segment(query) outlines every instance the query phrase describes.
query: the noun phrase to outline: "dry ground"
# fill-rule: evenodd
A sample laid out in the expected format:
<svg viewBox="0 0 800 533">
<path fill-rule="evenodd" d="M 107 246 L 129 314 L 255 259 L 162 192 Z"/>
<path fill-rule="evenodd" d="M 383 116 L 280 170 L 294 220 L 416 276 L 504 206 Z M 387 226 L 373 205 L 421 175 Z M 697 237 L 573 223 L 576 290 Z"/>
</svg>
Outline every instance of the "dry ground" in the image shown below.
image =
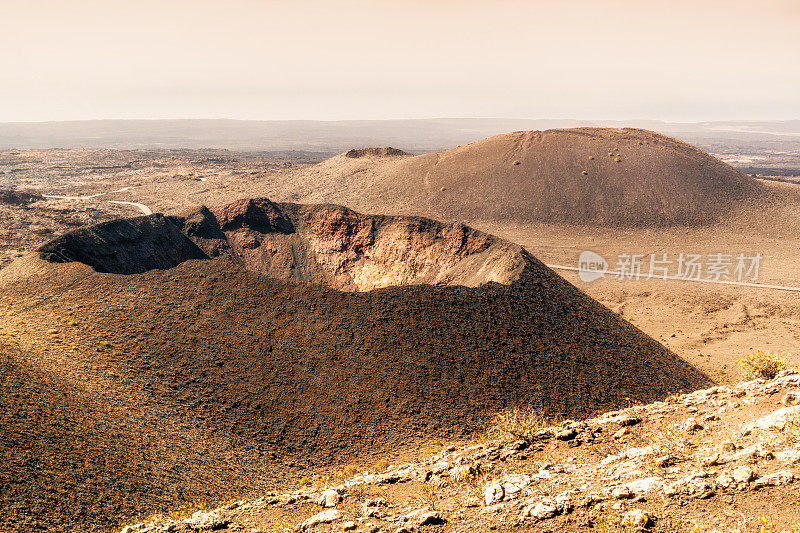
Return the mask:
<svg viewBox="0 0 800 533">
<path fill-rule="evenodd" d="M 106 191 L 109 195 L 85 200 L 43 200 L 24 206 L 0 205 L 4 243 L 0 243 L 5 259 L 11 259 L 74 226 L 138 213 L 131 207 L 107 203 L 108 199 L 143 203 L 156 211 L 174 213 L 199 204 L 214 205 L 244 197 L 271 196 L 277 200 L 303 200 L 302 195 L 280 197 L 304 171 L 295 161 L 206 157 L 188 153 L 142 156 L 134 152 L 114 153 L 81 151 L 3 152 L 0 156 L 0 187 L 26 188 L 45 194 L 84 196 Z M 738 382 L 737 360 L 757 349 L 785 353 L 788 360 L 800 362 L 797 346 L 800 338 L 800 294 L 795 292 L 661 280 L 581 282 L 574 272 L 560 272 L 566 279 L 720 382 Z M 465 223 L 521 244 L 545 263 L 575 266 L 580 252 L 592 249 L 613 264 L 621 253 L 666 253 L 673 258 L 680 253 L 759 253 L 763 255 L 760 283 L 800 286 L 800 272 L 796 264 L 800 242 L 800 188 L 791 184 L 765 183 L 780 201 L 744 206 L 714 225 L 694 228 L 636 229 L 523 224 L 465 219 Z M 31 344 L 25 350 L 46 346 L 50 354 L 61 349 L 43 330 L 25 333 Z M 752 503 L 749 497 L 733 496 L 733 505 L 755 514 L 769 510 L 768 498 Z M 9 369 L 7 387 L 15 388 L 30 378 L 31 369 Z M 66 405 L 80 414 L 84 400 L 79 394 L 73 393 L 51 409 L 61 412 Z M 122 443 L 128 431 L 137 431 L 143 421 L 135 419 L 114 429 Z M 693 501 L 680 508 L 709 516 L 704 504 Z M 134 490 L 149 490 L 149 481 L 131 480 Z M 793 497 L 797 490 L 791 493 L 778 491 L 774 496 Z M 219 488 L 209 482 L 207 496 Z M 92 444 L 89 437 L 75 448 Z M 165 470 L 160 475 L 170 479 L 172 475 Z M 158 450 L 157 442 L 147 449 Z M 128 186 L 127 191 L 110 193 Z M 55 384 L 59 390 L 69 385 Z M 110 404 L 109 409 L 123 408 Z"/>
</svg>

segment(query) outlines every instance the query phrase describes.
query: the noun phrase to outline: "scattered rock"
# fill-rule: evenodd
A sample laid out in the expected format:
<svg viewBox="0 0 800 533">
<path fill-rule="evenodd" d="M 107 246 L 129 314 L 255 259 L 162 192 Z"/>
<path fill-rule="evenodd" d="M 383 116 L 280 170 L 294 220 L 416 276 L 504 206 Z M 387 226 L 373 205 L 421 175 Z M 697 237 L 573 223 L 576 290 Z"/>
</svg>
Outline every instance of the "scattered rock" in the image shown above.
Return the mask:
<svg viewBox="0 0 800 533">
<path fill-rule="evenodd" d="M 795 478 L 794 473 L 788 470 L 782 470 L 756 479 L 754 483 L 754 487 L 758 488 L 766 486 L 776 486 L 785 485 L 793 482 Z"/>
<path fill-rule="evenodd" d="M 640 509 L 631 509 L 623 515 L 623 524 L 636 528 L 641 529 L 648 527 L 651 522 L 651 517 L 647 513 Z"/>
<path fill-rule="evenodd" d="M 558 506 L 554 500 L 550 499 L 542 499 L 544 500 L 529 505 L 524 508 L 521 515 L 521 519 L 523 520 L 529 517 L 536 521 L 542 521 L 553 517 L 558 514 Z"/>
<path fill-rule="evenodd" d="M 327 508 L 333 507 L 337 505 L 341 499 L 341 497 L 337 491 L 330 489 L 323 490 L 317 502 L 320 506 Z"/>
<path fill-rule="evenodd" d="M 688 418 L 683 425 L 684 430 L 688 432 L 692 432 L 702 430 L 703 426 L 694 418 Z"/>
<path fill-rule="evenodd" d="M 485 504 L 488 506 L 499 502 L 503 500 L 505 493 L 503 486 L 500 484 L 491 484 L 486 487 L 484 497 Z"/>
<path fill-rule="evenodd" d="M 301 530 L 306 530 L 318 525 L 333 522 L 340 519 L 342 517 L 342 513 L 335 509 L 327 509 L 305 520 L 301 525 Z"/>
</svg>

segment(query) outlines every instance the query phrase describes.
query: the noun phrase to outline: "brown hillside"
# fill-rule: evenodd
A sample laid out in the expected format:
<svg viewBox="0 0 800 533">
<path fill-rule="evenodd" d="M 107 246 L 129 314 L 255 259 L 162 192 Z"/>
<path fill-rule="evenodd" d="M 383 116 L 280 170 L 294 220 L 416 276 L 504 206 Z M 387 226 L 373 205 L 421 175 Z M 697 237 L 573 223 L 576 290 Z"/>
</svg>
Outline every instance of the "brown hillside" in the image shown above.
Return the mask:
<svg viewBox="0 0 800 533">
<path fill-rule="evenodd" d="M 0 295 L 10 310 L 2 319 L 2 342 L 8 345 L 0 406 L 2 411 L 0 483 L 7 513 L 0 529 L 26 521 L 42 521 L 51 530 L 74 530 L 106 516 L 96 529 L 106 528 L 114 517 L 167 508 L 211 496 L 222 498 L 261 489 L 267 482 L 312 466 L 377 457 L 416 439 L 462 436 L 481 429 L 498 410 L 529 403 L 548 413 L 580 418 L 599 410 L 705 386 L 709 380 L 671 352 L 566 282 L 520 247 L 466 227 L 417 218 L 365 216 L 340 207 L 275 204 L 261 198 L 165 219 L 155 215 L 75 231 L 45 246 L 41 256 L 25 256 L 0 272 Z M 182 233 L 203 253 L 204 259 L 187 258 L 172 268 L 154 269 L 153 255 L 176 259 L 186 244 L 174 236 Z M 129 259 L 128 271 L 150 264 L 148 271 L 126 275 L 113 272 L 115 250 Z M 72 256 L 92 263 L 58 262 Z M 109 239 L 114 227 L 125 234 Z M 91 244 L 94 255 L 80 255 Z"/>
<path fill-rule="evenodd" d="M 762 194 L 760 186 L 746 174 L 681 141 L 646 130 L 634 129 L 578 128 L 574 129 L 520 132 L 497 136 L 450 150 L 417 156 L 354 159 L 344 154 L 310 168 L 290 190 L 276 190 L 277 195 L 313 201 L 338 202 L 356 209 L 421 215 L 470 221 L 534 221 L 625 226 L 703 225 L 715 222 L 736 208 L 740 201 Z"/>
</svg>

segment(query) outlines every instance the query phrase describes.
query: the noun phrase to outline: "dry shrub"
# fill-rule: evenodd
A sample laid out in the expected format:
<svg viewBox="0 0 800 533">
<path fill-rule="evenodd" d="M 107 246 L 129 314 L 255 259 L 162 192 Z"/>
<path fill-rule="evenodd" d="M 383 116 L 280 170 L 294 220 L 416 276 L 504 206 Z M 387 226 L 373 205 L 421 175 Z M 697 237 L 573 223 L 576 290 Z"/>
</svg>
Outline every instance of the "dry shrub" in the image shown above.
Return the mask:
<svg viewBox="0 0 800 533">
<path fill-rule="evenodd" d="M 653 455 L 654 459 L 666 456 L 679 460 L 685 460 L 691 451 L 693 444 L 684 431 L 679 427 L 665 423 L 661 423 L 654 426 L 652 430 L 645 434 L 645 441 L 653 447 Z"/>
<path fill-rule="evenodd" d="M 775 378 L 779 372 L 788 368 L 788 363 L 783 359 L 777 355 L 757 349 L 754 353 L 746 357 L 740 361 L 741 371 L 741 375 L 746 379 L 762 378 L 767 380 Z"/>
<path fill-rule="evenodd" d="M 495 433 L 500 435 L 503 440 L 523 440 L 530 442 L 534 440 L 537 432 L 553 425 L 553 421 L 544 416 L 536 409 L 529 407 L 527 408 L 516 408 L 503 412 L 497 414 L 494 419 L 489 433 Z"/>
<path fill-rule="evenodd" d="M 789 443 L 795 443 L 800 442 L 800 412 L 794 412 L 787 415 L 787 416 L 783 425 L 780 430 Z"/>
</svg>

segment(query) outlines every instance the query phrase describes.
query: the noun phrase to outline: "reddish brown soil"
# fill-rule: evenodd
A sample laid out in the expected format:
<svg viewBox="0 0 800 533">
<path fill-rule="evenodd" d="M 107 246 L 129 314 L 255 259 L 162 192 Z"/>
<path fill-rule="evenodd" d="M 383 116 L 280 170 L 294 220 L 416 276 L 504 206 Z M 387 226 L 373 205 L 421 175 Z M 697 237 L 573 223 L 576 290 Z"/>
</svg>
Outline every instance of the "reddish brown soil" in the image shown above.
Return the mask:
<svg viewBox="0 0 800 533">
<path fill-rule="evenodd" d="M 520 132 L 497 136 L 454 149 L 417 156 L 353 159 L 344 154 L 305 170 L 290 186 L 276 182 L 268 195 L 277 198 L 300 198 L 305 202 L 323 201 L 340 203 L 355 209 L 428 216 L 471 222 L 546 222 L 639 227 L 645 226 L 704 225 L 713 223 L 737 208 L 742 201 L 762 196 L 764 192 L 755 179 L 682 141 L 649 131 L 637 129 L 579 128 L 575 129 Z"/>
<path fill-rule="evenodd" d="M 646 401 L 709 384 L 708 379 L 668 350 L 572 286 L 518 247 L 525 266 L 508 282 L 461 286 L 404 285 L 363 292 L 343 292 L 321 285 L 298 284 L 252 272 L 224 257 L 185 261 L 174 268 L 127 275 L 99 273 L 80 263 L 50 263 L 31 255 L 0 271 L 0 293 L 11 312 L 0 321 L 5 342 L 20 349 L 7 350 L 1 399 L 4 423 L 0 434 L 4 507 L 14 510 L 0 527 L 25 530 L 14 525 L 28 519 L 61 531 L 111 527 L 116 516 L 164 510 L 211 495 L 221 499 L 262 489 L 268 481 L 296 475 L 304 468 L 380 456 L 419 439 L 460 437 L 482 429 L 495 413 L 510 406 L 532 404 L 546 414 L 579 417 L 634 401 Z M 303 209 L 281 208 L 293 228 L 301 227 Z M 433 240 L 444 225 L 415 225 Z"/>
</svg>

